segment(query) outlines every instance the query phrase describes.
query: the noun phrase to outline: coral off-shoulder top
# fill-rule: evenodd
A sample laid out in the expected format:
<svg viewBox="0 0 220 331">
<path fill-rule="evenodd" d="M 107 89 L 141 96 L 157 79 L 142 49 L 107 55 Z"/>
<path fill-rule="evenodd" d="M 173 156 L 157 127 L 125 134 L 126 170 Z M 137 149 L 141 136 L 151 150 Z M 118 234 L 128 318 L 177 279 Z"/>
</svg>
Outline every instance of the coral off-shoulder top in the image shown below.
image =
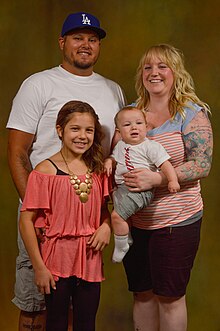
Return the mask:
<svg viewBox="0 0 220 331">
<path fill-rule="evenodd" d="M 38 215 L 34 224 L 36 228 L 45 228 L 45 240 L 39 244 L 43 260 L 45 264 L 55 278 L 75 276 L 84 280 L 92 282 L 99 282 L 104 279 L 102 263 L 102 256 L 100 251 L 95 251 L 88 246 L 87 243 L 91 235 L 100 227 L 101 209 L 105 199 L 109 194 L 108 187 L 108 178 L 104 175 L 92 174 L 93 184 L 89 198 L 85 204 L 81 202 L 70 182 L 68 175 L 49 175 L 33 170 L 29 177 L 26 192 L 21 211 L 30 210 L 38 210 Z M 78 176 L 81 181 L 85 181 L 85 175 Z"/>
</svg>

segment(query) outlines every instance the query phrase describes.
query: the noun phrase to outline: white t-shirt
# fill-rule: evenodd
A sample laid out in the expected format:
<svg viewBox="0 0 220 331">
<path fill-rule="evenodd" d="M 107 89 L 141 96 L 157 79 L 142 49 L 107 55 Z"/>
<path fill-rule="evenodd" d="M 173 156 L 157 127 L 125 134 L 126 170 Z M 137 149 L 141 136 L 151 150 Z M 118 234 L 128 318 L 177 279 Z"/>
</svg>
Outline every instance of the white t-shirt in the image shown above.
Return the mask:
<svg viewBox="0 0 220 331">
<path fill-rule="evenodd" d="M 89 76 L 79 76 L 71 74 L 60 66 L 31 75 L 23 82 L 18 92 L 13 101 L 12 108 L 6 128 L 11 128 L 26 132 L 35 135 L 30 155 L 30 159 L 33 167 L 41 161 L 49 157 L 58 151 L 61 147 L 61 143 L 58 137 L 55 126 L 57 115 L 62 106 L 67 102 L 73 100 L 77 100 L 89 103 L 93 107 L 97 114 L 106 136 L 103 143 L 105 155 L 109 155 L 109 148 L 115 127 L 114 122 L 114 116 L 125 104 L 123 92 L 118 84 L 95 73 Z"/>
<path fill-rule="evenodd" d="M 159 143 L 146 138 L 142 143 L 135 145 L 126 144 L 124 141 L 120 140 L 114 148 L 112 155 L 116 162 L 115 180 L 117 184 L 122 184 L 124 181 L 123 174 L 129 171 L 126 165 L 126 160 L 125 149 L 129 147 L 129 161 L 134 168 L 146 168 L 152 171 L 157 171 L 161 164 L 170 158 L 169 154 L 168 154 L 163 146 Z"/>
</svg>

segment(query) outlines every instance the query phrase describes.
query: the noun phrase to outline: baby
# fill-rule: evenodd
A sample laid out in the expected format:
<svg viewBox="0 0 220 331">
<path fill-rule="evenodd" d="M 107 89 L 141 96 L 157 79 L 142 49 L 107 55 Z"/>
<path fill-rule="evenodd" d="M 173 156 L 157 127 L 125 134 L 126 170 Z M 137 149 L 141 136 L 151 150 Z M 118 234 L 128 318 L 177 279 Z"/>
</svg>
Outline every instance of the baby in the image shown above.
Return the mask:
<svg viewBox="0 0 220 331">
<path fill-rule="evenodd" d="M 105 170 L 108 176 L 112 173 L 112 169 L 116 166 L 115 173 L 115 180 L 117 187 L 113 194 L 114 209 L 111 215 L 112 224 L 114 235 L 115 246 L 112 258 L 112 262 L 121 262 L 128 251 L 129 247 L 132 243 L 132 239 L 129 233 L 129 226 L 126 220 L 140 209 L 144 208 L 150 204 L 153 197 L 153 191 L 135 192 L 130 192 L 124 182 L 123 174 L 135 168 L 146 168 L 157 172 L 159 167 L 168 180 L 168 188 L 170 192 L 174 193 L 180 190 L 180 187 L 175 170 L 169 161 L 170 157 L 162 145 L 157 142 L 150 140 L 146 137 L 146 120 L 144 112 L 132 106 L 127 106 L 122 109 L 116 114 L 115 119 L 116 130 L 120 133 L 121 138 L 114 147 L 112 155 L 106 159 L 104 164 Z"/>
</svg>

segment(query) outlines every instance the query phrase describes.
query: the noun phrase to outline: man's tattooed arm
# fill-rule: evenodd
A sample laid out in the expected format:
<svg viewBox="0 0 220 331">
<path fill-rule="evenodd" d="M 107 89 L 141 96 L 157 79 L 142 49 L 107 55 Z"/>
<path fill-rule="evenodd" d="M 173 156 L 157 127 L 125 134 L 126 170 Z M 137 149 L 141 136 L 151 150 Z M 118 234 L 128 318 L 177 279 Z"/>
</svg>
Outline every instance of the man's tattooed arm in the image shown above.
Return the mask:
<svg viewBox="0 0 220 331">
<path fill-rule="evenodd" d="M 207 115 L 201 110 L 192 120 L 187 126 L 183 137 L 185 146 L 185 150 L 187 162 L 180 166 L 176 168 L 177 173 L 179 181 L 189 181 L 198 179 L 208 176 L 211 166 L 212 158 L 213 142 L 213 138 L 211 125 Z"/>
<path fill-rule="evenodd" d="M 23 200 L 25 193 L 28 178 L 29 174 L 32 170 L 32 168 L 29 157 L 29 152 L 33 142 L 34 136 L 35 135 L 13 129 L 10 129 L 8 136 L 8 161 L 11 175 L 20 198 Z"/>
</svg>

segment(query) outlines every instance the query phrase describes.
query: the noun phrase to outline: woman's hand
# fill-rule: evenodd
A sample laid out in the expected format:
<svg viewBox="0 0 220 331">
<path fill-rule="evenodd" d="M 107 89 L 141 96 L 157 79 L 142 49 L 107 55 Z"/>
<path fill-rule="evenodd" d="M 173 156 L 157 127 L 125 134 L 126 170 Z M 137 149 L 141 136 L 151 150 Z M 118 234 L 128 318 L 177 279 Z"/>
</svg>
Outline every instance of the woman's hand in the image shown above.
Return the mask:
<svg viewBox="0 0 220 331">
<path fill-rule="evenodd" d="M 56 289 L 56 284 L 52 275 L 45 265 L 44 267 L 35 270 L 35 283 L 37 286 L 40 293 L 45 294 L 50 294 L 51 292 L 51 288 Z"/>
<path fill-rule="evenodd" d="M 138 168 L 140 169 L 135 169 L 129 172 L 124 174 L 124 177 L 125 185 L 128 186 L 129 191 L 133 192 L 137 192 L 149 190 L 155 187 L 159 186 L 163 184 L 166 184 L 166 179 L 162 172 L 154 172 L 145 168 Z"/>
</svg>

